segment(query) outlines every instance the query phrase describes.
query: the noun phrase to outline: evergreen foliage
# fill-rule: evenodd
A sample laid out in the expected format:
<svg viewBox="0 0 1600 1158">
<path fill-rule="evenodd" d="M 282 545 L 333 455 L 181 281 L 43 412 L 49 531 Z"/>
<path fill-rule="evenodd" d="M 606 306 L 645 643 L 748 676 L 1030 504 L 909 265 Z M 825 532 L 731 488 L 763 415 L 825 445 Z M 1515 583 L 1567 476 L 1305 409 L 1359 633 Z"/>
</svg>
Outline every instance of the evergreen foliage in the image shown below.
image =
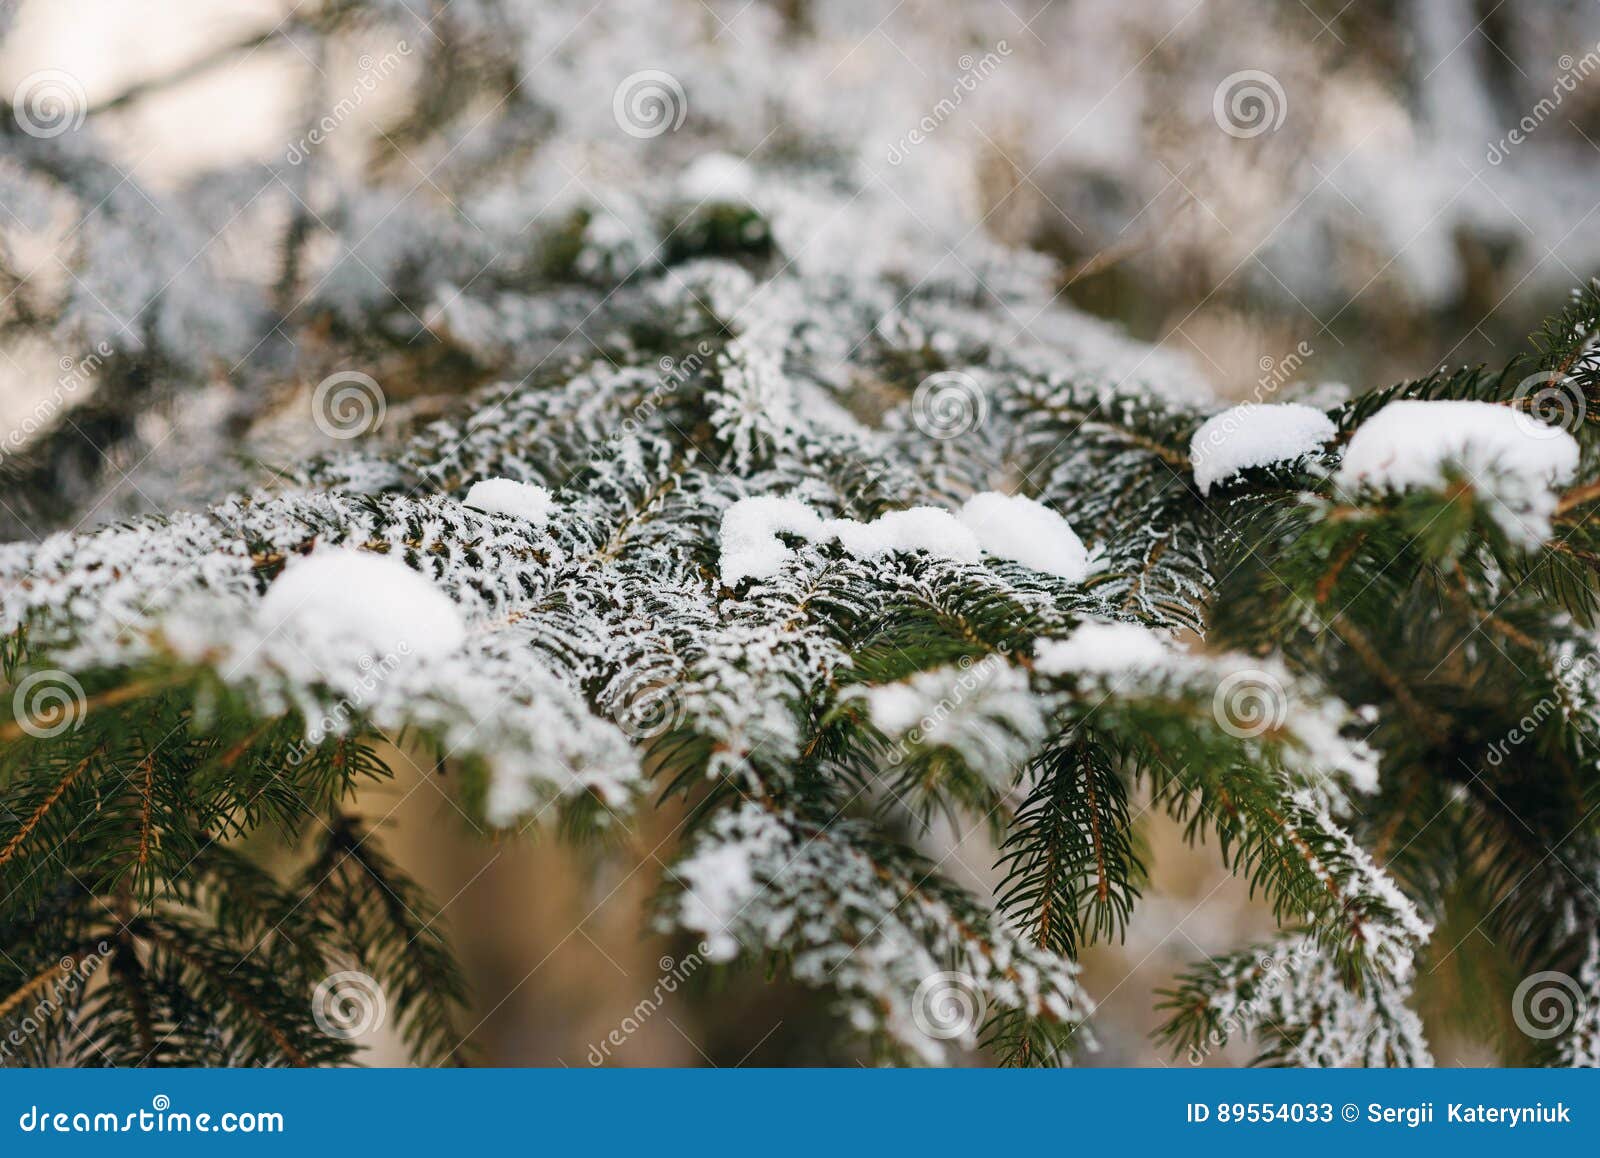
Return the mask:
<svg viewBox="0 0 1600 1158">
<path fill-rule="evenodd" d="M 1586 285 L 1508 367 L 1448 370 L 1333 404 L 1326 445 L 1196 487 L 1192 439 L 1217 408 L 1179 367 L 1063 304 L 1049 264 L 974 236 L 918 238 L 913 278 L 882 213 L 886 193 L 811 158 L 793 166 L 739 166 L 741 189 L 692 195 L 672 180 L 538 218 L 393 242 L 380 281 L 440 337 L 440 375 L 468 384 L 448 407 L 278 470 L 211 506 L 0 546 L 4 694 L 0 696 L 0 1022 L 32 1025 L 13 1061 L 94 1065 L 343 1063 L 354 1054 L 315 997 L 328 978 L 353 969 L 376 979 L 419 1061 L 464 1060 L 455 1015 L 465 988 L 427 899 L 349 802 L 405 745 L 435 763 L 474 820 L 509 837 L 537 825 L 600 841 L 667 796 L 684 798 L 692 819 L 649 924 L 703 939 L 709 960 L 761 962 L 832 994 L 845 1024 L 889 1061 L 1061 1063 L 1086 1047 L 1093 1003 L 1077 959 L 1124 934 L 1147 883 L 1142 806 L 1169 814 L 1267 901 L 1281 929 L 1271 942 L 1195 965 L 1163 996 L 1163 1038 L 1182 1056 L 1248 1032 L 1265 1063 L 1428 1065 L 1414 981 L 1464 947 L 1429 941 L 1435 926 L 1484 932 L 1524 975 L 1555 969 L 1586 985 L 1584 1014 L 1556 1037 L 1513 1039 L 1518 1061 L 1594 1065 L 1600 1038 L 1600 749 L 1597 745 L 1600 467 L 1600 286 Z M 1357 433 L 1393 401 L 1478 401 L 1528 419 L 1527 439 L 1577 438 L 1579 467 L 1557 490 L 1462 455 L 1429 487 L 1356 484 L 1339 473 Z M 1037 563 L 1034 547 L 949 514 L 995 490 L 1058 512 L 1092 553 L 1081 574 Z M 774 497 L 804 505 L 822 531 L 772 526 L 773 568 L 726 582 L 729 511 Z M 352 286 L 331 281 L 294 316 L 381 360 L 415 337 L 393 318 L 365 333 Z M 996 836 L 1000 886 L 987 898 L 952 881 L 927 836 L 946 820 Z M 289 575 L 352 553 L 386 560 L 370 584 L 273 602 Z M 21 140 L 16 183 L 105 180 L 92 158 Z M 471 485 L 490 478 L 543 487 L 553 501 L 540 517 L 467 505 Z M 118 382 L 164 371 L 162 344 L 190 324 L 175 294 L 169 331 L 109 367 Z M 92 980 L 42 1007 L 61 961 L 102 960 Z M 14 483 L 48 499 L 50 443 Z M 983 1016 L 940 1021 L 940 990 Z M 449 603 L 412 598 L 401 569 Z M 922 532 L 892 516 L 931 507 Z"/>
<path fill-rule="evenodd" d="M 110 971 L 32 1041 L 40 1059 L 92 1062 L 337 1062 L 348 1048 L 310 1024 L 308 994 L 336 961 L 359 962 L 384 984 L 422 1058 L 454 1055 L 448 1008 L 461 986 L 423 900 L 341 804 L 360 782 L 389 774 L 373 744 L 406 731 L 440 760 L 486 821 L 510 828 L 550 811 L 578 832 L 621 826 L 657 785 L 696 802 L 695 836 L 669 878 L 663 919 L 707 937 L 714 959 L 772 956 L 804 981 L 834 988 L 851 1023 L 899 1056 L 939 1061 L 947 1051 L 914 1023 L 919 982 L 945 968 L 965 978 L 992 1016 L 988 1040 L 1001 1057 L 1055 1059 L 1091 1006 L 1071 962 L 1088 945 L 1122 935 L 1146 871 L 1129 798 L 1143 793 L 1269 898 L 1285 932 L 1271 948 L 1197 966 L 1170 998 L 1167 1034 L 1179 1049 L 1198 1046 L 1241 1005 L 1259 1008 L 1266 1060 L 1416 1064 L 1429 1057 L 1407 997 L 1417 955 L 1445 904 L 1466 903 L 1527 968 L 1581 969 L 1593 942 L 1595 748 L 1586 735 L 1595 681 L 1583 515 L 1600 494 L 1587 473 L 1560 498 L 1550 544 L 1521 550 L 1496 521 L 1493 490 L 1466 477 L 1438 491 L 1348 496 L 1331 479 L 1336 454 L 1242 476 L 1202 498 L 1185 478 L 1186 440 L 1205 415 L 1101 392 L 1104 413 L 1071 399 L 1096 387 L 1043 381 L 987 343 L 941 360 L 983 382 L 992 414 L 974 437 L 939 441 L 890 420 L 878 432 L 813 419 L 828 391 L 794 349 L 773 351 L 784 388 L 816 401 L 786 408 L 740 406 L 751 348 L 732 317 L 686 330 L 672 348 L 712 342 L 719 352 L 652 414 L 633 417 L 658 352 L 574 371 L 564 384 L 495 388 L 399 447 L 312 462 L 291 480 L 208 510 L 4 549 L 7 668 L 5 875 L 8 985 L 20 994 L 57 958 L 112 943 Z M 836 543 L 796 541 L 779 573 L 729 588 L 718 579 L 720 516 L 739 498 L 783 492 L 863 521 L 919 499 L 946 504 L 1020 460 L 1023 488 L 1064 509 L 1102 554 L 1092 580 L 1077 585 L 999 558 L 970 564 L 914 550 L 856 559 Z M 340 544 L 401 559 L 469 610 L 469 635 L 446 655 L 388 670 L 297 657 L 257 623 L 259 603 L 285 569 Z M 1553 365 L 1591 399 L 1594 372 L 1585 352 L 1600 306 L 1592 287 L 1545 336 L 1545 351 L 1505 371 L 1440 375 L 1334 409 L 1346 433 L 1389 397 L 1473 398 L 1509 404 L 1523 371 Z M 993 914 L 902 842 L 939 815 L 985 818 L 1001 836 L 1004 882 Z M 1207 628 L 1207 646 L 1142 670 L 1048 658 L 1084 622 Z M 546 526 L 461 506 L 463 486 L 489 474 L 555 484 Z M 1286 703 L 1267 728 L 1221 726 L 1216 688 L 1239 669 L 1277 682 Z M 276 882 L 254 867 L 239 839 L 261 828 L 313 849 L 298 882 Z M 879 328 L 862 334 L 863 360 L 911 405 L 918 378 L 900 373 Z M 919 727 L 884 724 L 874 693 L 910 693 Z M 77 682 L 83 699 L 41 710 L 36 673 Z M 1259 955 L 1298 966 L 1263 998 Z M 1378 791 L 1356 784 L 1363 741 L 1376 752 Z M 1538 724 L 1519 747 L 1494 748 L 1526 718 Z M 384 486 L 353 489 L 381 460 L 393 468 Z"/>
</svg>

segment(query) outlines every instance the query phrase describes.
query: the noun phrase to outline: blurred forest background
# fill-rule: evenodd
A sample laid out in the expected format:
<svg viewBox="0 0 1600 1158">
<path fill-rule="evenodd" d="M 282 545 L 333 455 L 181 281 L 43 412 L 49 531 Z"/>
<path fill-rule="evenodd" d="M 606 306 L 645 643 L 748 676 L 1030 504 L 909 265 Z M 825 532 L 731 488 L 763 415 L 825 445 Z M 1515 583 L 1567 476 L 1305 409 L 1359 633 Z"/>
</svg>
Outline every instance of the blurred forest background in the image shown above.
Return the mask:
<svg viewBox="0 0 1600 1158">
<path fill-rule="evenodd" d="M 589 197 L 625 221 L 628 180 L 728 180 L 727 157 L 754 164 L 828 155 L 842 174 L 888 191 L 896 228 L 978 230 L 1056 261 L 1062 298 L 1164 349 L 1227 398 L 1265 397 L 1294 384 L 1326 397 L 1464 362 L 1499 361 L 1600 262 L 1600 7 L 1588 0 L 900 0 L 658 0 L 593 4 L 541 0 L 1 0 L 0 91 L 19 114 L 41 95 L 64 101 L 65 132 L 0 130 L 0 532 L 13 539 L 206 501 L 286 459 L 333 445 L 311 420 L 308 392 L 354 353 L 383 384 L 394 427 L 486 379 L 519 377 L 542 351 L 482 328 L 464 304 L 503 269 L 474 256 L 490 237 L 498 262 L 532 215 L 562 213 Z M 361 802 L 373 817 L 389 813 L 387 847 L 429 887 L 481 1000 L 468 1015 L 478 1062 L 580 1066 L 628 1018 L 641 1023 L 605 1055 L 613 1065 L 845 1063 L 820 998 L 752 973 L 690 983 L 635 1016 L 691 947 L 637 933 L 679 818 L 666 810 L 616 848 L 575 852 L 554 842 L 488 843 L 472 830 L 427 766 Z M 1204 850 L 1190 850 L 1152 818 L 1155 876 L 1123 946 L 1090 953 L 1085 981 L 1101 1002 L 1089 1064 L 1186 1064 L 1156 1051 L 1150 995 L 1187 962 L 1269 931 L 1272 921 Z M 662 70 L 682 85 L 684 125 L 644 148 L 613 111 L 618 82 L 643 70 Z M 1475 981 L 1451 968 L 1463 931 L 1440 930 L 1423 971 L 1427 1012 L 1459 1007 Z M 1494 1060 L 1461 1018 L 1431 1032 L 1442 1065 Z M 956 875 L 987 889 L 995 853 L 979 832 L 962 848 Z M 403 1057 L 379 1031 L 371 1060 Z M 36 420 L 53 396 L 63 414 Z"/>
</svg>

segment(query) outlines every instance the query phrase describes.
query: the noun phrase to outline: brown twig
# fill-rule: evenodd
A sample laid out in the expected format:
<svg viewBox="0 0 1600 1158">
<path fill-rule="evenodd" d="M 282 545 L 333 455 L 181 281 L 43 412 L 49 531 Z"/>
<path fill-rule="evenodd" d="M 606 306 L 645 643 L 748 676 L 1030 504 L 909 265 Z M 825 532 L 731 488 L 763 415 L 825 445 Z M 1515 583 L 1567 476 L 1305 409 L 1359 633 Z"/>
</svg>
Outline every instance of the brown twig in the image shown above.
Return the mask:
<svg viewBox="0 0 1600 1158">
<path fill-rule="evenodd" d="M 45 816 L 89 764 L 92 757 L 92 753 L 67 772 L 25 822 L 16 834 L 0 850 L 0 867 L 9 862 Z"/>
</svg>

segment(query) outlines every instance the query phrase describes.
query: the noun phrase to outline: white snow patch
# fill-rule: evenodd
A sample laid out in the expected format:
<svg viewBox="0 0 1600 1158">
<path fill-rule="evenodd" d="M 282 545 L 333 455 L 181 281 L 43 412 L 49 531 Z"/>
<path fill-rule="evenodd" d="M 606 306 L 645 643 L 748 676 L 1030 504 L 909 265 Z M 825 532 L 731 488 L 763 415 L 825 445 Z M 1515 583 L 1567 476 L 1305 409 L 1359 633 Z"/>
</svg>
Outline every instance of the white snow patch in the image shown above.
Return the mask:
<svg viewBox="0 0 1600 1158">
<path fill-rule="evenodd" d="M 1035 649 L 1035 670 L 1046 677 L 1078 673 L 1105 676 L 1134 671 L 1157 671 L 1172 664 L 1175 658 L 1184 654 L 1173 647 L 1164 637 L 1144 626 L 1127 622 L 1092 621 L 1084 623 L 1065 638 L 1039 640 Z"/>
<path fill-rule="evenodd" d="M 792 552 L 776 536 L 782 532 L 813 541 L 819 536 L 822 520 L 812 509 L 799 500 L 769 496 L 757 496 L 738 500 L 725 511 L 720 526 L 720 571 L 723 583 L 731 587 L 744 578 L 770 578 L 778 573 Z"/>
<path fill-rule="evenodd" d="M 1309 775 L 1342 773 L 1351 787 L 1362 793 L 1371 794 L 1379 788 L 1378 754 L 1364 740 L 1349 738 L 1342 734 L 1345 727 L 1355 719 L 1342 703 L 1330 697 L 1297 702 L 1292 727 L 1299 744 L 1299 764 Z"/>
<path fill-rule="evenodd" d="M 1455 463 L 1469 471 L 1495 469 L 1547 485 L 1571 477 L 1578 464 L 1578 445 L 1569 433 L 1503 405 L 1476 401 L 1436 400 L 1400 400 L 1383 407 L 1355 432 L 1344 454 L 1338 481 L 1344 485 L 1368 484 L 1399 489 L 1439 485 L 1446 463 Z"/>
<path fill-rule="evenodd" d="M 287 565 L 283 573 L 270 585 L 257 610 L 258 624 L 265 636 L 279 635 L 303 649 L 310 658 L 335 657 L 342 663 L 352 656 L 375 658 L 397 655 L 437 657 L 455 649 L 465 639 L 465 627 L 456 603 L 424 577 L 394 558 L 358 550 L 338 548 L 323 550 Z"/>
<path fill-rule="evenodd" d="M 973 533 L 984 552 L 1075 583 L 1081 582 L 1088 575 L 1088 552 L 1066 519 L 1053 510 L 1025 496 L 991 492 L 978 493 L 966 501 L 958 515 L 959 521 Z"/>
<path fill-rule="evenodd" d="M 698 202 L 745 203 L 749 201 L 755 182 L 754 170 L 746 161 L 725 152 L 713 152 L 700 155 L 684 169 L 679 178 L 679 187 L 684 197 Z"/>
<path fill-rule="evenodd" d="M 506 515 L 526 520 L 537 527 L 543 527 L 547 521 L 553 501 L 551 495 L 544 487 L 501 477 L 474 481 L 463 501 L 463 505 L 486 513 Z"/>
<path fill-rule="evenodd" d="M 1210 417 L 1194 434 L 1189 447 L 1196 486 L 1204 496 L 1212 486 L 1250 468 L 1293 461 L 1318 449 L 1336 435 L 1336 428 L 1326 414 L 1310 406 L 1297 403 L 1256 404 L 1247 402 Z"/>
<path fill-rule="evenodd" d="M 1437 487 L 1446 483 L 1445 467 L 1453 463 L 1479 483 L 1505 532 L 1533 546 L 1547 537 L 1555 499 L 1549 488 L 1570 478 L 1578 468 L 1579 446 L 1569 433 L 1507 406 L 1467 400 L 1403 400 L 1389 403 L 1359 427 L 1346 448 L 1336 482 L 1349 488 L 1361 485 L 1397 489 Z"/>
<path fill-rule="evenodd" d="M 822 539 L 838 539 L 850 554 L 863 559 L 879 558 L 896 551 L 905 552 L 924 550 L 939 556 L 963 562 L 977 562 L 980 556 L 980 545 L 976 537 L 949 512 L 934 507 L 916 507 L 905 510 L 889 512 L 866 524 L 846 519 L 828 520 L 822 524 Z"/>
<path fill-rule="evenodd" d="M 683 926 L 704 934 L 707 959 L 716 962 L 729 961 L 739 955 L 741 945 L 732 928 L 760 890 L 756 864 L 782 848 L 786 837 L 778 823 L 767 814 L 751 811 L 743 818 L 749 822 L 745 831 L 722 842 L 704 843 L 672 869 L 673 876 L 684 886 L 679 919 Z"/>
<path fill-rule="evenodd" d="M 901 735 L 918 726 L 925 717 L 928 704 L 925 696 L 910 683 L 896 683 L 869 688 L 865 693 L 869 716 L 876 727 L 886 735 L 893 736 Z"/>
<path fill-rule="evenodd" d="M 977 562 L 980 552 L 976 538 L 948 512 L 927 506 L 887 513 L 867 524 L 847 519 L 825 520 L 800 500 L 765 496 L 740 499 L 725 511 L 721 526 L 721 577 L 729 587 L 746 577 L 769 578 L 778 573 L 792 552 L 777 537 L 781 532 L 815 542 L 838 540 L 848 553 L 859 558 L 876 559 L 896 551 L 925 550 L 943 557 L 966 562 Z"/>
<path fill-rule="evenodd" d="M 851 556 L 874 560 L 895 552 L 923 551 L 958 562 L 977 562 L 985 552 L 1076 582 L 1088 573 L 1088 552 L 1064 518 L 1030 499 L 987 491 L 970 499 L 959 514 L 928 506 L 887 513 L 868 523 L 847 519 L 823 519 L 802 501 L 766 495 L 742 499 L 729 506 L 722 519 L 720 571 L 723 583 L 732 587 L 744 578 L 770 578 L 780 571 L 792 552 L 776 536 L 786 533 L 815 543 L 837 540 Z"/>
</svg>

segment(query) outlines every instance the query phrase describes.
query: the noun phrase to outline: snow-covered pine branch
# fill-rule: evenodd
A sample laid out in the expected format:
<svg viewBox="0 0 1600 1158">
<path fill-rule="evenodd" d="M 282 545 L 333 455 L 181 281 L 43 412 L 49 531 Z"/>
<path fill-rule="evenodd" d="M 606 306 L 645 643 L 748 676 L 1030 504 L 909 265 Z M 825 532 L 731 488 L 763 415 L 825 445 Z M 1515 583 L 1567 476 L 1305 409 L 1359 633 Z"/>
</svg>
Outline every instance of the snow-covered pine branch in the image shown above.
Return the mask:
<svg viewBox="0 0 1600 1158">
<path fill-rule="evenodd" d="M 229 292 L 172 257 L 216 200 L 192 188 L 164 226 L 109 177 L 93 137 L 26 141 L 0 168 L 3 198 L 42 221 L 53 197 L 108 196 L 104 220 L 85 232 L 78 287 L 40 314 L 74 340 L 115 342 L 101 374 L 127 386 L 108 430 L 132 438 L 154 381 L 178 388 L 217 437 L 192 444 L 208 501 L 0 548 L 5 813 L 0 821 L 9 994 L 106 933 L 112 965 L 105 989 L 74 997 L 43 1056 L 141 1061 L 348 1061 L 307 1016 L 305 991 L 342 955 L 373 951 L 421 1057 L 451 1057 L 459 978 L 405 874 L 376 856 L 342 802 L 357 785 L 390 773 L 377 746 L 389 740 L 425 751 L 488 827 L 619 831 L 657 796 L 686 796 L 691 830 L 665 874 L 659 920 L 721 962 L 769 961 L 833 997 L 846 1025 L 895 1059 L 938 1063 L 976 1045 L 1009 1062 L 1063 1061 L 1086 1044 L 1093 1006 L 1075 958 L 1124 931 L 1146 885 L 1134 801 L 1162 810 L 1260 891 L 1283 930 L 1270 947 L 1197 964 L 1172 996 L 1166 1036 L 1188 1051 L 1252 1032 L 1267 1059 L 1294 1064 L 1426 1064 L 1430 1055 L 1410 1000 L 1431 928 L 1461 910 L 1495 932 L 1525 970 L 1567 970 L 1595 995 L 1593 659 L 1599 539 L 1595 425 L 1600 292 L 1592 285 L 1508 368 L 1447 371 L 1329 406 L 1217 403 L 1194 368 L 1066 305 L 1051 261 L 985 237 L 948 183 L 888 182 L 835 136 L 857 96 L 817 111 L 759 63 L 789 50 L 782 19 L 760 16 L 767 53 L 714 60 L 660 5 L 636 5 L 636 27 L 727 84 L 695 89 L 701 127 L 589 168 L 585 151 L 613 115 L 607 28 L 582 35 L 530 75 L 486 134 L 448 144 L 472 102 L 427 101 L 395 139 L 439 147 L 438 202 L 331 176 L 320 246 L 286 246 L 280 296 Z M 306 397 L 283 328 L 311 345 L 435 387 L 335 451 L 275 457 L 275 471 L 231 464 L 227 425 L 243 415 L 257 436 Z M 430 53 L 533 51 L 533 14 L 456 0 Z M 954 884 L 931 845 L 938 817 L 996 836 L 1001 883 L 991 896 Z M 261 828 L 316 838 L 325 885 L 277 883 L 233 844 Z M 204 406 L 199 366 L 243 356 L 264 395 Z M 769 158 L 749 159 L 764 140 L 753 92 L 784 102 L 794 138 Z M 1592 1016 L 1551 1035 L 1539 1061 L 1593 1060 Z M 27 499 L 63 498 L 50 439 L 14 488 Z M 94 313 L 153 293 L 156 309 L 136 332 Z M 400 926 L 375 917 L 378 890 L 412 900 Z M 412 4 L 369 6 L 403 23 Z"/>
</svg>

